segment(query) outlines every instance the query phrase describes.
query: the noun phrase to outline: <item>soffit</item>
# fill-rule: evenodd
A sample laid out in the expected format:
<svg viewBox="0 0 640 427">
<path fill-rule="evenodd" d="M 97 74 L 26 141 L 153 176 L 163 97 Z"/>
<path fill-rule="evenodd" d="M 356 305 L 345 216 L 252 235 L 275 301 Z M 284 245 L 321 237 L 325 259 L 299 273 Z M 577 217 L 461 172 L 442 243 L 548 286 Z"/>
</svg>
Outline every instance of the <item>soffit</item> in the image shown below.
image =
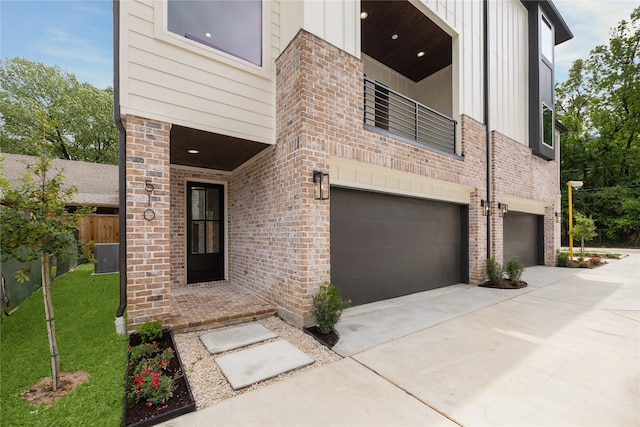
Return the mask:
<svg viewBox="0 0 640 427">
<path fill-rule="evenodd" d="M 408 1 L 380 1 L 362 0 L 360 10 L 368 14 L 367 18 L 362 20 L 362 52 L 416 82 L 446 67 L 452 63 L 452 44 L 451 37 L 447 34 Z M 417 52 L 426 52 L 423 57 L 418 57 Z M 398 35 L 397 39 L 391 39 L 394 34 Z"/>
</svg>

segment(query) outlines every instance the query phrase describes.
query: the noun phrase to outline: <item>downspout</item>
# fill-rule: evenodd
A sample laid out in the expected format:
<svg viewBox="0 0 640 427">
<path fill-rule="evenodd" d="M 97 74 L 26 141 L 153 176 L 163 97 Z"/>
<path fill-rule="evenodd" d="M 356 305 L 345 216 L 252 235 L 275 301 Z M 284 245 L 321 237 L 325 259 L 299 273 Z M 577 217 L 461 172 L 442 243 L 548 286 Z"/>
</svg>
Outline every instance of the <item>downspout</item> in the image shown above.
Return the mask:
<svg viewBox="0 0 640 427">
<path fill-rule="evenodd" d="M 484 120 L 486 136 L 486 198 L 489 208 L 489 215 L 486 216 L 487 224 L 487 259 L 491 258 L 492 254 L 491 248 L 492 244 L 491 216 L 492 196 L 491 190 L 492 174 L 492 162 L 491 133 L 489 123 L 489 106 L 490 102 L 489 89 L 489 52 L 488 21 L 488 0 L 483 0 L 483 34 L 484 40 L 483 70 L 484 102 Z"/>
<path fill-rule="evenodd" d="M 119 0 L 113 0 L 113 51 L 114 95 L 114 119 L 118 132 L 118 153 L 119 175 L 119 258 L 120 280 L 120 303 L 116 315 L 115 325 L 117 333 L 123 335 L 127 333 L 126 323 L 124 319 L 124 314 L 127 304 L 126 243 L 126 132 L 122 122 L 120 113 L 119 72 L 120 65 L 119 56 L 119 40 L 120 22 L 119 18 L 120 6 Z"/>
</svg>

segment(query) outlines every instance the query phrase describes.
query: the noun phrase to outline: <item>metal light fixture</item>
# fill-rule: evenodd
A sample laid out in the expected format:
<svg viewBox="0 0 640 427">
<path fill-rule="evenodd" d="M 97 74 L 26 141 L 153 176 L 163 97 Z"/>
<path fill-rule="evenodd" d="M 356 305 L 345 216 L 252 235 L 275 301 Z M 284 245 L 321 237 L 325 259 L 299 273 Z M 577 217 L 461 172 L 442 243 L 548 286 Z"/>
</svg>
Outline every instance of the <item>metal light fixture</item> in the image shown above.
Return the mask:
<svg viewBox="0 0 640 427">
<path fill-rule="evenodd" d="M 499 216 L 503 218 L 505 217 L 508 212 L 508 204 L 500 203 L 498 203 L 498 208 Z"/>
<path fill-rule="evenodd" d="M 481 200 L 481 204 L 483 216 L 490 216 L 491 214 L 491 209 L 489 201 Z"/>
<path fill-rule="evenodd" d="M 555 218 L 557 223 L 559 223 L 561 218 L 560 214 L 558 213 L 560 212 L 555 212 Z"/>
<path fill-rule="evenodd" d="M 329 200 L 329 174 L 318 171 L 313 171 L 314 195 L 315 200 Z"/>
<path fill-rule="evenodd" d="M 572 188 L 577 189 L 581 188 L 584 184 L 583 181 L 568 181 L 568 210 L 569 232 L 569 251 L 570 261 L 573 261 L 573 231 L 572 233 L 573 225 L 572 200 Z"/>
</svg>

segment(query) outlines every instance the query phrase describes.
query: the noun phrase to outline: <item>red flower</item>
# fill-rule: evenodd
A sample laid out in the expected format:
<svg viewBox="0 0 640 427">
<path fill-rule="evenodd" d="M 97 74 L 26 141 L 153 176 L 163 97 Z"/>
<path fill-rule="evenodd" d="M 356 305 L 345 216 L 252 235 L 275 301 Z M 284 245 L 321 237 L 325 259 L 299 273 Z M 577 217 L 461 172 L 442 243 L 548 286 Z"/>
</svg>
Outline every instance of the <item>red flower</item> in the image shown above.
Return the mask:
<svg viewBox="0 0 640 427">
<path fill-rule="evenodd" d="M 158 378 L 159 374 L 158 372 L 153 372 L 153 376 L 156 378 Z"/>
<path fill-rule="evenodd" d="M 152 402 L 147 402 L 147 407 L 150 407 L 154 404 Z"/>
<path fill-rule="evenodd" d="M 153 384 L 154 388 L 158 388 L 159 382 L 158 378 L 156 378 L 152 381 L 152 386 Z"/>
</svg>

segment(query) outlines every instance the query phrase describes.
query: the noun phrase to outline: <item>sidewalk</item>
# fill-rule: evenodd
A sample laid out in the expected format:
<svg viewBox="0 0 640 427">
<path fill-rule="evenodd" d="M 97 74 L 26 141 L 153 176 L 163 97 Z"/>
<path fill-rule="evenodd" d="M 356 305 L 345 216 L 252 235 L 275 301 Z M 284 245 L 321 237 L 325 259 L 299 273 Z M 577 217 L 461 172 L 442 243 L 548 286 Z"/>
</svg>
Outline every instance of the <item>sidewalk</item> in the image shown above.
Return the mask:
<svg viewBox="0 0 640 427">
<path fill-rule="evenodd" d="M 630 256 L 594 270 L 562 269 L 547 267 L 528 268 L 523 278 L 530 286 L 521 290 L 498 290 L 461 285 L 367 306 L 348 310 L 339 326 L 342 336 L 340 345 L 350 357 L 167 422 L 164 426 L 219 426 L 411 425 L 640 425 L 640 251 L 629 251 Z"/>
</svg>

